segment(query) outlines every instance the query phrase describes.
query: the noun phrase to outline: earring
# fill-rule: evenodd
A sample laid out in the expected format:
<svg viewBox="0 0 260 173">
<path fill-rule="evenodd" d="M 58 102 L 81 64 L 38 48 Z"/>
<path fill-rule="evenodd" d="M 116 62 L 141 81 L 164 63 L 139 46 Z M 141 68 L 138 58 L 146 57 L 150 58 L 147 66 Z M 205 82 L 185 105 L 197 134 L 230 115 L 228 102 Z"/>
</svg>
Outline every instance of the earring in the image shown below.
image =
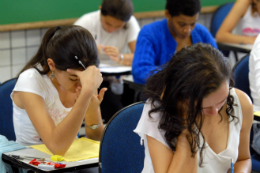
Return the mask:
<svg viewBox="0 0 260 173">
<path fill-rule="evenodd" d="M 52 72 L 49 76 L 53 81 L 54 76 L 55 77 L 56 76 L 53 71 Z"/>
</svg>

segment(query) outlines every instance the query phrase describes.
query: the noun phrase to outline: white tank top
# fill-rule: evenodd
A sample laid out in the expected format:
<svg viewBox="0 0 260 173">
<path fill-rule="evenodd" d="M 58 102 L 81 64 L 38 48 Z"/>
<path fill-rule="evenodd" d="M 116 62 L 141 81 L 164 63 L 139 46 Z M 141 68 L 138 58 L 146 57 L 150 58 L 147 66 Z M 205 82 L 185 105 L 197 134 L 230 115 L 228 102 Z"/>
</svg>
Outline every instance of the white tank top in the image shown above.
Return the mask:
<svg viewBox="0 0 260 173">
<path fill-rule="evenodd" d="M 72 108 L 68 108 L 64 107 L 59 98 L 58 92 L 47 75 L 41 75 L 36 69 L 32 68 L 21 73 L 13 90 L 14 91 L 19 91 L 33 93 L 43 97 L 45 103 L 48 111 L 56 126 L 68 115 Z M 34 145 L 43 143 L 38 133 L 32 123 L 25 109 L 22 109 L 16 106 L 13 101 L 13 117 L 14 129 L 16 137 L 16 142 L 23 145 Z M 11 94 L 11 98 L 13 98 L 13 91 Z"/>
<path fill-rule="evenodd" d="M 229 169 L 231 165 L 231 159 L 236 161 L 238 157 L 238 152 L 240 137 L 240 131 L 242 126 L 242 122 L 243 118 L 242 113 L 240 102 L 234 88 L 230 90 L 230 94 L 234 97 L 234 103 L 238 105 L 234 107 L 234 115 L 240 120 L 236 125 L 236 119 L 229 124 L 229 133 L 227 145 L 227 148 L 218 154 L 217 154 L 209 147 L 206 142 L 206 147 L 203 152 L 203 167 L 198 166 L 197 173 L 226 173 Z M 154 171 L 149 151 L 147 141 L 146 134 L 154 138 L 163 144 L 170 148 L 166 142 L 164 135 L 166 131 L 158 130 L 158 126 L 160 118 L 160 113 L 152 113 L 151 116 L 153 117 L 152 121 L 149 117 L 148 113 L 151 109 L 151 105 L 149 99 L 144 106 L 143 112 L 138 124 L 134 132 L 138 134 L 141 138 L 141 146 L 144 141 L 145 150 L 145 154 L 144 167 L 141 173 L 154 173 Z M 197 154 L 198 160 L 200 160 L 200 156 L 201 155 Z"/>
<path fill-rule="evenodd" d="M 259 13 L 255 12 L 254 16 L 253 14 L 252 16 L 252 6 L 250 5 L 245 15 L 241 18 L 239 22 L 235 28 L 232 32 L 234 34 L 248 36 L 257 36 L 260 32 L 260 17 Z"/>
</svg>

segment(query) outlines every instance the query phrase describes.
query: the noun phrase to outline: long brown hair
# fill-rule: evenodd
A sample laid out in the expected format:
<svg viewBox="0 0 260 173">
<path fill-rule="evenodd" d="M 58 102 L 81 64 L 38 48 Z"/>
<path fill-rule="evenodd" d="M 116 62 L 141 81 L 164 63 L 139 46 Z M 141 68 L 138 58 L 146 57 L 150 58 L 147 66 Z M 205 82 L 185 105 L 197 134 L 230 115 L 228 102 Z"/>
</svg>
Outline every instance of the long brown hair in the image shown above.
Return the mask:
<svg viewBox="0 0 260 173">
<path fill-rule="evenodd" d="M 220 51 L 207 44 L 198 43 L 186 48 L 184 48 L 173 56 L 171 60 L 160 69 L 151 73 L 157 72 L 148 79 L 147 84 L 146 96 L 151 100 L 152 108 L 149 112 L 149 117 L 153 120 L 151 114 L 157 112 L 161 114 L 161 118 L 158 129 L 165 131 L 165 138 L 167 143 L 172 150 L 175 151 L 178 137 L 185 128 L 192 134 L 187 138 L 190 144 L 190 149 L 193 156 L 194 157 L 200 147 L 200 158 L 199 165 L 202 166 L 203 160 L 203 151 L 205 147 L 205 140 L 203 134 L 201 133 L 202 121 L 202 102 L 205 97 L 219 88 L 224 81 L 228 81 L 230 89 L 232 88 L 234 84 L 231 77 L 231 69 L 227 60 Z M 238 118 L 233 115 L 234 98 L 229 93 L 227 100 L 227 107 L 226 112 L 229 117 L 231 117 L 231 121 Z M 202 135 L 203 141 L 201 144 L 199 136 Z M 187 107 L 182 107 L 183 103 L 187 103 Z M 221 119 L 223 118 L 221 114 Z"/>
<path fill-rule="evenodd" d="M 19 74 L 26 70 L 30 68 L 35 68 L 39 73 L 43 75 L 49 73 L 50 69 L 48 65 L 47 60 L 49 58 L 53 60 L 56 68 L 60 70 L 65 71 L 70 68 L 73 69 L 80 69 L 81 65 L 75 59 L 75 55 L 79 58 L 86 68 L 91 65 L 98 65 L 98 57 L 96 44 L 91 34 L 87 30 L 82 27 L 78 26 L 61 26 L 63 27 L 57 26 L 59 27 L 53 27 L 48 30 L 45 34 L 43 38 L 40 46 L 35 56 L 33 56 L 31 60 L 24 67 Z M 39 69 L 39 63 L 42 67 L 42 69 Z"/>
</svg>

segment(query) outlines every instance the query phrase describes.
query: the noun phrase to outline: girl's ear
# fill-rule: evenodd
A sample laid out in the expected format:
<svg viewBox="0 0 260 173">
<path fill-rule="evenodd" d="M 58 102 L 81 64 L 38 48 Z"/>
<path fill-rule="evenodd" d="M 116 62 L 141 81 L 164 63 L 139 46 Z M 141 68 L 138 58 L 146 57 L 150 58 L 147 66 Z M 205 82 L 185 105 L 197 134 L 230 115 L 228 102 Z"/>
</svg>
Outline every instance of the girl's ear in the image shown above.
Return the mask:
<svg viewBox="0 0 260 173">
<path fill-rule="evenodd" d="M 102 6 L 99 6 L 100 11 L 102 8 Z"/>
<path fill-rule="evenodd" d="M 171 16 L 168 10 L 166 8 L 165 12 L 165 16 L 167 19 L 171 18 Z"/>
<path fill-rule="evenodd" d="M 47 62 L 49 67 L 51 71 L 55 71 L 55 64 L 53 60 L 49 58 L 48 57 Z"/>
</svg>

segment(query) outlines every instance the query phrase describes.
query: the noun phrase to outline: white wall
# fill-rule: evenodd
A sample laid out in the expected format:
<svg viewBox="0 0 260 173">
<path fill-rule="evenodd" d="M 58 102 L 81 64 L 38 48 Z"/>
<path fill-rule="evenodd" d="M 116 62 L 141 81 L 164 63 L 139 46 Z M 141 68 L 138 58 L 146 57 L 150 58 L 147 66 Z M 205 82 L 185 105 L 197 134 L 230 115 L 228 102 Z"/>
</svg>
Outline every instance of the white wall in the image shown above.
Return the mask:
<svg viewBox="0 0 260 173">
<path fill-rule="evenodd" d="M 32 57 L 36 53 L 39 46 L 41 42 L 41 40 L 47 29 L 48 28 L 42 28 L 40 29 L 20 30 L 16 31 L 0 32 L 0 82 L 2 83 L 7 80 L 17 76 L 19 72 L 24 66 Z M 209 29 L 211 20 L 212 14 L 201 14 L 199 18 L 198 23 L 199 23 L 205 26 Z M 147 18 L 145 19 L 140 19 L 138 20 L 140 27 L 155 21 L 163 19 L 164 18 Z"/>
</svg>

